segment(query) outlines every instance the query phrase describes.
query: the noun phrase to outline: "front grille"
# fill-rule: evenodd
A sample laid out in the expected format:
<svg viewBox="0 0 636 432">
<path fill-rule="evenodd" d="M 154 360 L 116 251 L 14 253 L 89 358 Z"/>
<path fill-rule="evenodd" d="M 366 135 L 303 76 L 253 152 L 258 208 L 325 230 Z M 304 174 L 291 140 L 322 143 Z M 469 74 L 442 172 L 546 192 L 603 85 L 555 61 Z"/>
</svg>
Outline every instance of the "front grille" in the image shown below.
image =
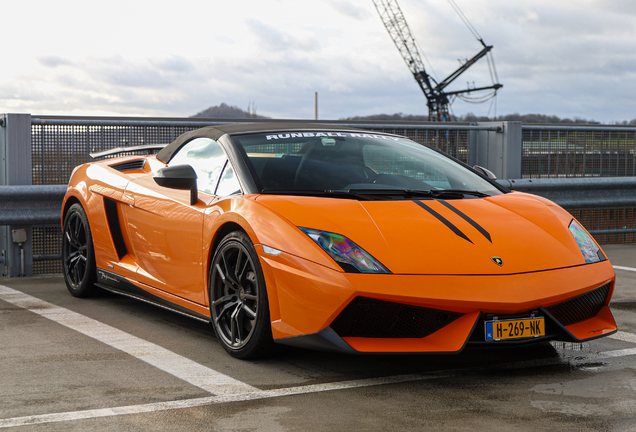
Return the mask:
<svg viewBox="0 0 636 432">
<path fill-rule="evenodd" d="M 545 308 L 561 325 L 566 326 L 586 320 L 595 317 L 604 305 L 610 289 L 609 283 L 589 292 L 549 307 Z"/>
<path fill-rule="evenodd" d="M 341 337 L 392 338 L 420 338 L 425 337 L 439 330 L 463 315 L 459 313 L 414 306 L 362 297 L 356 297 L 338 316 L 331 324 L 331 328 Z"/>
<path fill-rule="evenodd" d="M 128 161 L 110 165 L 108 165 L 112 168 L 121 172 L 133 170 L 142 170 L 145 164 L 145 159 L 139 159 L 137 160 Z"/>
</svg>

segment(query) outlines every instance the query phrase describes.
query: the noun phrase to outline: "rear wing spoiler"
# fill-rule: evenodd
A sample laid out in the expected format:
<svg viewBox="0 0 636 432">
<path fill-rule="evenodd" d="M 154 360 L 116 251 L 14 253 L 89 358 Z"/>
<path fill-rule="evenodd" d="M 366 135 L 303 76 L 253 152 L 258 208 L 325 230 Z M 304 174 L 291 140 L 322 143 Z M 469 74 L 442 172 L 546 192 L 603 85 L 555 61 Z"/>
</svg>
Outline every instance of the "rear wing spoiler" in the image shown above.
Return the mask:
<svg viewBox="0 0 636 432">
<path fill-rule="evenodd" d="M 89 153 L 90 157 L 94 159 L 100 158 L 106 156 L 119 155 L 123 153 L 127 153 L 141 151 L 147 151 L 147 154 L 151 154 L 153 150 L 159 150 L 164 148 L 168 144 L 148 144 L 146 145 L 142 145 L 123 147 L 119 147 L 107 150 L 97 152 L 93 152 Z"/>
</svg>

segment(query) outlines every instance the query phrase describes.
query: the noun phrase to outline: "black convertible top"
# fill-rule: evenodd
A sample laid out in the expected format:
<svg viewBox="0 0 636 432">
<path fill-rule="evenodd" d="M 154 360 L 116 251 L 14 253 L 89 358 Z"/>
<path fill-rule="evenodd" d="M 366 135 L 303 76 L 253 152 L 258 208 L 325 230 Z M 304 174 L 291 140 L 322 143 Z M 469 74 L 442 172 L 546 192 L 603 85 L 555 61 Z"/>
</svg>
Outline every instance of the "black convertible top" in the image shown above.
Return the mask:
<svg viewBox="0 0 636 432">
<path fill-rule="evenodd" d="M 354 131 L 358 131 L 356 129 L 335 125 L 319 124 L 299 122 L 291 122 L 272 122 L 244 123 L 210 126 L 187 132 L 181 135 L 174 141 L 158 152 L 156 158 L 164 163 L 168 163 L 174 154 L 186 143 L 195 138 L 204 137 L 217 140 L 222 136 L 226 134 L 259 133 L 260 132 L 292 130 L 305 131 L 311 130 Z"/>
</svg>

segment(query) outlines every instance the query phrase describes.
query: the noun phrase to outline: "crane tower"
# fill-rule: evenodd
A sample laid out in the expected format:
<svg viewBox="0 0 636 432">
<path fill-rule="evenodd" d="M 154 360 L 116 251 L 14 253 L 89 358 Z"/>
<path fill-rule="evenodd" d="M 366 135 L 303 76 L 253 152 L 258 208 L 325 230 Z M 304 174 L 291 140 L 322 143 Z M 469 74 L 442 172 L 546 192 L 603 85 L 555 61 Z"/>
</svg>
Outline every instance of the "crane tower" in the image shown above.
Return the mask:
<svg viewBox="0 0 636 432">
<path fill-rule="evenodd" d="M 484 48 L 473 57 L 465 62 L 455 71 L 439 83 L 426 72 L 425 68 L 414 38 L 404 16 L 396 0 L 373 0 L 375 6 L 385 27 L 421 89 L 426 95 L 430 121 L 451 121 L 449 110 L 450 98 L 468 93 L 494 89 L 493 96 L 503 85 L 497 82 L 490 86 L 445 92 L 445 88 L 476 62 L 490 52 L 493 46 L 485 44 L 483 40 L 473 28 L 469 27 Z M 459 14 L 460 12 L 455 4 L 451 4 Z M 465 18 L 460 14 L 465 23 L 469 24 Z"/>
</svg>

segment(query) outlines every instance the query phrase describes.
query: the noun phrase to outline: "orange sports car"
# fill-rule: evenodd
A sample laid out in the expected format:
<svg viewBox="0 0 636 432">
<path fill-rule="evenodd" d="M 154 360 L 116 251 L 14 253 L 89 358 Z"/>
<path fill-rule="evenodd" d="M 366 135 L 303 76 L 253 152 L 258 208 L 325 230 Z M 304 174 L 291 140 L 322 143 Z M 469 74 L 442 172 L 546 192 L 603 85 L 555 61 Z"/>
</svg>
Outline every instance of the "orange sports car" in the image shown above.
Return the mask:
<svg viewBox="0 0 636 432">
<path fill-rule="evenodd" d="M 212 323 L 219 341 L 232 356 L 248 359 L 266 355 L 278 344 L 355 353 L 457 353 L 467 345 L 499 346 L 549 340 L 585 341 L 613 333 L 618 329 L 608 306 L 616 283 L 613 268 L 596 242 L 570 214 L 548 199 L 504 189 L 480 167 L 472 168 L 440 152 L 401 136 L 325 125 L 290 123 L 260 123 L 208 127 L 185 133 L 154 155 L 111 158 L 78 166 L 71 176 L 62 211 L 64 277 L 70 293 L 79 297 L 89 296 L 97 287 L 145 301 Z"/>
</svg>

